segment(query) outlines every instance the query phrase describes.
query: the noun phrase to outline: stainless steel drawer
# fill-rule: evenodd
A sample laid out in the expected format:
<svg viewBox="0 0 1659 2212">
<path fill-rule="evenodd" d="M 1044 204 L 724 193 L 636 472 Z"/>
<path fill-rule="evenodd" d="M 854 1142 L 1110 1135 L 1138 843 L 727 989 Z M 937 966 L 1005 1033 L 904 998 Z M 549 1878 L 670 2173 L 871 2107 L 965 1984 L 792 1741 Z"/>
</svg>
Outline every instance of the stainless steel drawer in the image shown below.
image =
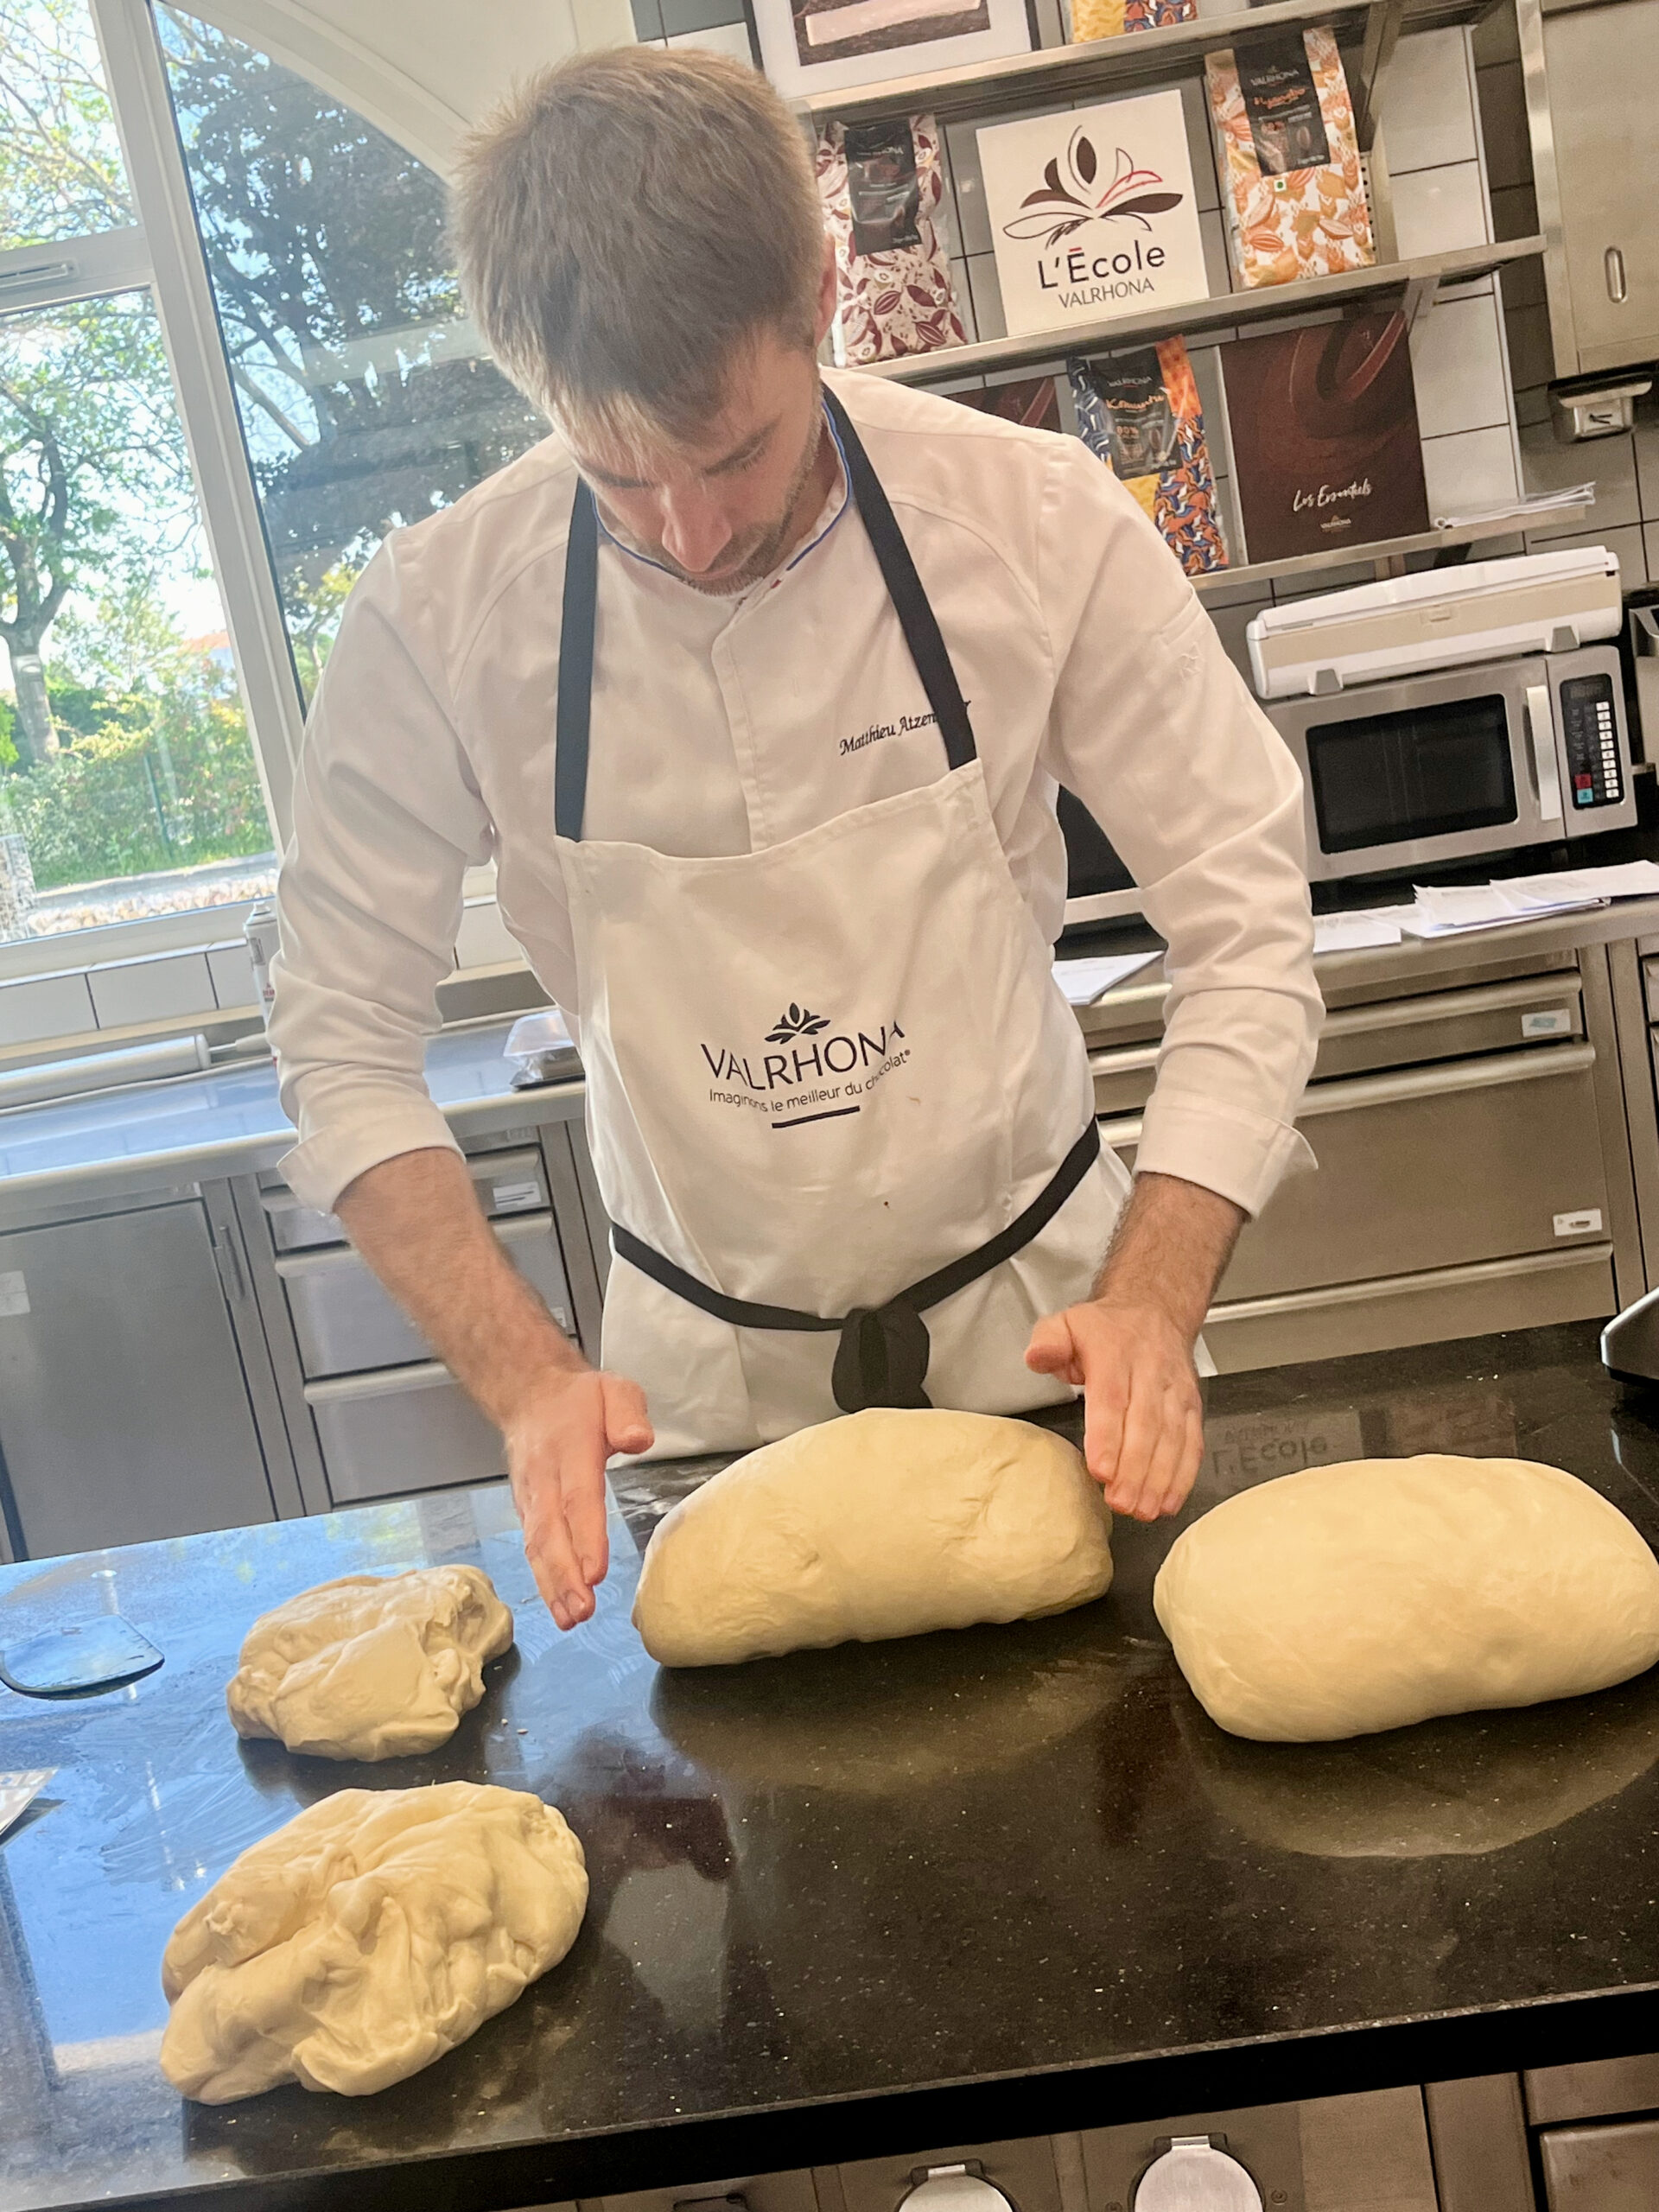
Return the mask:
<svg viewBox="0 0 1659 2212">
<path fill-rule="evenodd" d="M 537 1147 L 525 1147 L 505 1152 L 480 1155 L 467 1161 L 485 1212 L 493 1219 L 547 1210 L 550 1203 L 543 1160 Z M 304 1207 L 284 1184 L 276 1183 L 261 1191 L 261 1203 L 266 1216 L 273 1248 L 279 1253 L 345 1245 L 346 1239 L 339 1217 Z"/>
<path fill-rule="evenodd" d="M 350 1374 L 430 1359 L 430 1348 L 381 1287 L 364 1261 L 349 1247 L 289 1253 L 276 1261 L 276 1271 L 283 1281 L 304 1376 L 310 1378 Z M 497 1221 L 496 1232 L 518 1268 L 540 1293 L 562 1329 L 572 1332 L 570 1304 L 556 1231 L 550 1212 L 524 1218 Z"/>
<path fill-rule="evenodd" d="M 1486 1052 L 1509 1052 L 1580 1039 L 1585 1031 L 1580 978 L 1572 970 L 1467 988 L 1384 1001 L 1326 1014 L 1313 1076 L 1316 1081 L 1370 1071 L 1407 1068 Z M 1096 1113 L 1114 1115 L 1142 1108 L 1151 1094 L 1160 1046 L 1154 1042 L 1091 1052 Z"/>
<path fill-rule="evenodd" d="M 429 1362 L 389 1374 L 369 1375 L 309 1384 L 305 1394 L 314 1421 L 332 1498 L 338 1504 L 494 1479 L 506 1471 L 502 1439 L 442 1365 Z"/>
<path fill-rule="evenodd" d="M 1297 1117 L 1320 1160 L 1320 1173 L 1291 1178 L 1244 1232 L 1217 1296 L 1224 1303 L 1597 1243 L 1605 1239 L 1607 1204 L 1593 1088 L 1594 1047 L 1576 1042 L 1315 1085 Z M 1139 1136 L 1138 1122 L 1104 1122 L 1102 1135 L 1128 1155 Z"/>
<path fill-rule="evenodd" d="M 1641 2120 L 1615 2120 L 1598 2126 L 1572 2126 L 1545 2131 L 1537 2140 L 1549 2212 L 1651 2212 L 1659 2200 L 1659 2119 Z"/>
<path fill-rule="evenodd" d="M 1545 2126 L 1565 2121 L 1604 2118 L 1630 2112 L 1659 2111 L 1659 2056 L 1643 2056 L 1623 2059 L 1592 2062 L 1528 2071 L 1522 2077 L 1529 2117 L 1535 2126 Z"/>
</svg>

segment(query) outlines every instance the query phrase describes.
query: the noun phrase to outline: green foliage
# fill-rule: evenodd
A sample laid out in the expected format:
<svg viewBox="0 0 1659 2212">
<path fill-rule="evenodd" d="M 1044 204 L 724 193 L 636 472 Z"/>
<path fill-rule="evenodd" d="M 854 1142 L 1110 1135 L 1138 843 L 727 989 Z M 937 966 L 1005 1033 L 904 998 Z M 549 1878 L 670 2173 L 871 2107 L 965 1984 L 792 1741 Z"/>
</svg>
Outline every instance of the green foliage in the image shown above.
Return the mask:
<svg viewBox="0 0 1659 2212">
<path fill-rule="evenodd" d="M 125 186 L 117 132 L 102 79 L 96 41 L 85 0 L 0 0 L 0 248 L 61 239 L 135 221 Z"/>
<path fill-rule="evenodd" d="M 359 573 L 384 535 L 446 505 L 546 434 L 547 423 L 493 367 L 462 307 L 447 245 L 445 191 L 437 175 L 352 111 L 324 99 L 308 80 L 176 6 L 156 11 L 222 326 L 302 678 L 309 691 L 327 652 L 343 595 L 334 585 Z"/>
<path fill-rule="evenodd" d="M 210 658 L 180 650 L 154 690 L 114 690 L 81 683 L 50 686 L 52 708 L 66 747 L 56 757 L 6 778 L 3 791 L 13 822 L 27 842 L 39 890 L 270 852 L 270 833 L 235 681 Z"/>
</svg>

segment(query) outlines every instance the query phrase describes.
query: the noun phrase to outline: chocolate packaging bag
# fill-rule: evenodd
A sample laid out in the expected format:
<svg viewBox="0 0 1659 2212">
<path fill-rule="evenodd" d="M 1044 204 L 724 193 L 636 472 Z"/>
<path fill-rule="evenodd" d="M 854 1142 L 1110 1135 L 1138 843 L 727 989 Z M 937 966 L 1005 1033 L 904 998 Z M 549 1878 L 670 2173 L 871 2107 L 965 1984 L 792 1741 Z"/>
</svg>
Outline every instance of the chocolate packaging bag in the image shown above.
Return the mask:
<svg viewBox="0 0 1659 2212">
<path fill-rule="evenodd" d="M 1239 340 L 1220 347 L 1239 507 L 1249 562 L 1278 560 L 1425 531 L 1429 521 L 1408 333 L 1402 315 L 1383 311 L 1295 330 Z"/>
<path fill-rule="evenodd" d="M 1071 0 L 1072 38 L 1078 42 L 1195 20 L 1198 13 L 1197 0 Z"/>
<path fill-rule="evenodd" d="M 1206 56 L 1206 76 L 1232 267 L 1240 283 L 1249 289 L 1371 266 L 1376 258 L 1352 107 L 1335 35 L 1323 28 L 1274 34 Z"/>
<path fill-rule="evenodd" d="M 1093 361 L 1074 360 L 1067 365 L 1081 435 L 1092 450 L 1130 489 L 1190 575 L 1211 574 L 1228 566 L 1197 386 L 1185 342 L 1176 336 L 1149 347 Z"/>
<path fill-rule="evenodd" d="M 836 361 L 842 366 L 893 359 L 965 343 L 966 334 L 956 305 L 950 269 L 942 148 L 937 124 L 929 115 L 830 125 L 819 137 L 816 165 L 819 188 L 836 257 L 837 308 L 832 337 Z"/>
</svg>

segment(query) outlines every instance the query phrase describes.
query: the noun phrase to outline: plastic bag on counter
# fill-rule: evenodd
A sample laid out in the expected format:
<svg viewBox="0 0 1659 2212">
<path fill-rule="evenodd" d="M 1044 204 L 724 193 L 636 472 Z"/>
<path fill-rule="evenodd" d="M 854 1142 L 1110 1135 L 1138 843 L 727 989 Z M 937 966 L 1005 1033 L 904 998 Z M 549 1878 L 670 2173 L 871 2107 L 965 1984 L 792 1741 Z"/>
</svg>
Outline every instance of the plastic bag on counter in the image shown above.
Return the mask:
<svg viewBox="0 0 1659 2212">
<path fill-rule="evenodd" d="M 1093 361 L 1073 360 L 1067 364 L 1081 437 L 1131 491 L 1190 575 L 1212 573 L 1228 567 L 1198 388 L 1185 345 L 1178 336 L 1150 346 Z"/>
<path fill-rule="evenodd" d="M 828 126 L 817 142 L 817 170 L 820 194 L 836 258 L 837 308 L 832 337 L 836 361 L 842 366 L 899 358 L 966 343 L 951 281 L 943 151 L 935 118 L 919 114 Z"/>
<path fill-rule="evenodd" d="M 1205 68 L 1232 267 L 1243 286 L 1259 287 L 1372 266 L 1376 252 L 1352 105 L 1335 34 L 1320 27 L 1303 32 L 1289 30 L 1209 54 Z"/>
<path fill-rule="evenodd" d="M 510 1030 L 503 1056 L 515 1065 L 509 1086 L 516 1091 L 569 1078 L 580 1071 L 579 1058 L 562 1013 L 554 1007 L 520 1017 Z"/>
</svg>

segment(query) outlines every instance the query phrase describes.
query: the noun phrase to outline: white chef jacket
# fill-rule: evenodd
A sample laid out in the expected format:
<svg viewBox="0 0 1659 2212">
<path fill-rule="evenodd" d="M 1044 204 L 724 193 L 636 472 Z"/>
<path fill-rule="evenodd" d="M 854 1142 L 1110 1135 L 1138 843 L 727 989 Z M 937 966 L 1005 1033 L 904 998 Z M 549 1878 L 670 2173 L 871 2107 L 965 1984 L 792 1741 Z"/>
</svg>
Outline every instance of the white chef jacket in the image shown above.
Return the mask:
<svg viewBox="0 0 1659 2212">
<path fill-rule="evenodd" d="M 1287 1168 L 1313 1162 L 1291 1120 L 1311 1065 L 1319 1024 L 1297 767 L 1233 668 L 1182 570 L 1134 498 L 1083 445 L 858 372 L 830 372 L 902 527 L 968 701 L 996 830 L 1015 883 L 1047 942 L 1060 930 L 1067 869 L 1054 798 L 1062 781 L 1090 810 L 1141 887 L 1145 916 L 1168 942 L 1166 1028 L 1136 1165 L 1204 1185 L 1256 1213 Z M 354 588 L 312 709 L 278 894 L 282 941 L 271 1025 L 284 1105 L 300 1135 L 282 1168 L 302 1203 L 324 1210 L 365 1170 L 404 1151 L 454 1144 L 423 1081 L 424 1042 L 439 1027 L 435 990 L 452 971 L 465 869 L 493 858 L 501 917 L 579 1040 L 583 1012 L 554 835 L 554 739 L 564 551 L 577 473 L 553 435 L 443 510 L 388 537 Z M 694 857 L 756 852 L 945 772 L 941 739 L 844 482 L 784 566 L 738 598 L 701 594 L 604 534 L 599 556 L 591 753 L 584 835 Z"/>
</svg>

